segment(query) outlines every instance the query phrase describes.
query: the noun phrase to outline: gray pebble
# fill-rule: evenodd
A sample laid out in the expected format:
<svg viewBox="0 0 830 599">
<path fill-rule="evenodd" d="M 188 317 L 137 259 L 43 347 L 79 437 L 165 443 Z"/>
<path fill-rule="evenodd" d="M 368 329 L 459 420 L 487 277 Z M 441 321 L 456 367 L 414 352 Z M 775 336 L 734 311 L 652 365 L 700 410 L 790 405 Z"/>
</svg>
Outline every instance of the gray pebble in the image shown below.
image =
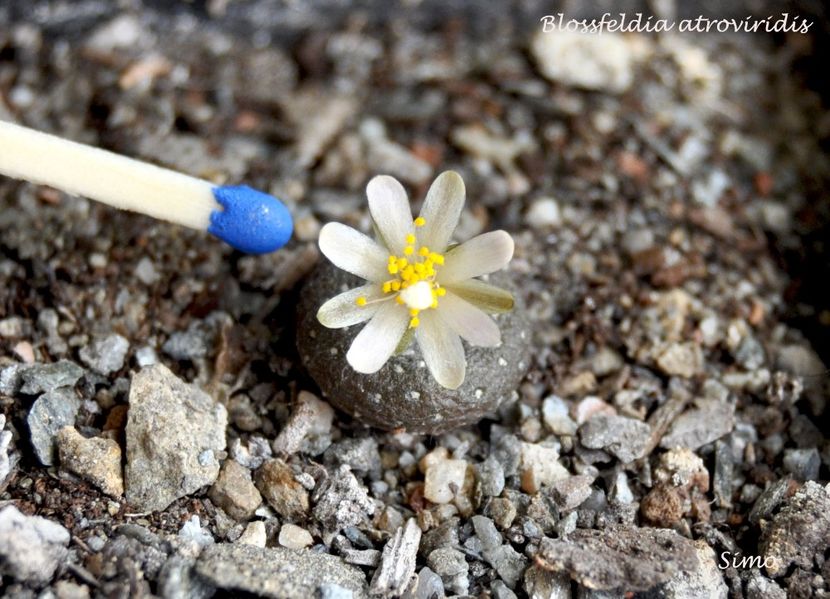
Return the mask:
<svg viewBox="0 0 830 599">
<path fill-rule="evenodd" d="M 581 443 L 589 449 L 602 449 L 607 451 L 624 463 L 628 463 L 643 456 L 646 451 L 651 432 L 650 427 L 641 421 L 621 416 L 600 414 L 591 418 L 580 427 L 579 432 Z"/>
<path fill-rule="evenodd" d="M 123 367 L 129 344 L 128 340 L 119 334 L 112 334 L 105 337 L 96 339 L 89 345 L 82 348 L 79 353 L 81 361 L 94 371 L 105 376 L 118 371 Z"/>
<path fill-rule="evenodd" d="M 67 548 L 70 538 L 69 532 L 58 524 L 38 516 L 25 516 L 13 505 L 7 505 L 0 513 L 0 569 L 0 574 L 20 581 L 41 585 L 47 584 L 67 557 Z"/>
<path fill-rule="evenodd" d="M 175 500 L 214 482 L 219 474 L 219 464 L 214 455 L 225 450 L 225 432 L 228 417 L 224 407 L 194 385 L 188 385 L 179 379 L 163 365 L 157 364 L 140 370 L 133 378 L 129 398 L 130 406 L 126 428 L 126 459 L 125 478 L 127 499 L 136 509 L 151 511 L 163 509 Z"/>
<path fill-rule="evenodd" d="M 84 374 L 84 369 L 69 360 L 61 360 L 55 363 L 27 365 L 20 369 L 20 379 L 21 385 L 19 389 L 20 393 L 31 395 L 48 392 L 63 387 L 73 387 Z"/>
<path fill-rule="evenodd" d="M 80 408 L 80 402 L 73 389 L 63 387 L 43 394 L 35 401 L 28 415 L 27 420 L 31 435 L 31 443 L 39 460 L 45 465 L 51 465 L 55 464 L 56 444 L 55 437 L 58 431 L 65 426 L 74 426 L 76 416 Z"/>
<path fill-rule="evenodd" d="M 783 465 L 785 471 L 793 475 L 799 481 L 818 480 L 821 461 L 818 450 L 815 447 L 810 449 L 788 449 L 784 450 Z"/>
</svg>

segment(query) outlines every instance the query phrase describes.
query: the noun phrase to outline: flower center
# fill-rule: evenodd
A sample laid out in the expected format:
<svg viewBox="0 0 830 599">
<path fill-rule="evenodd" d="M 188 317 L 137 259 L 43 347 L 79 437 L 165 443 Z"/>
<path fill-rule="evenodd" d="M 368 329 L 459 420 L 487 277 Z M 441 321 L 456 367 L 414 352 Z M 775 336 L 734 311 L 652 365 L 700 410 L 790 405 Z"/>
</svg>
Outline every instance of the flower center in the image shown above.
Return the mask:
<svg viewBox="0 0 830 599">
<path fill-rule="evenodd" d="M 382 283 L 383 297 L 373 301 L 383 301 L 394 298 L 397 303 L 407 306 L 410 310 L 410 328 L 416 328 L 420 322 L 418 317 L 419 311 L 438 307 L 438 298 L 444 296 L 446 292 L 435 280 L 437 272 L 436 267 L 444 264 L 444 255 L 429 250 L 428 246 L 419 246 L 415 234 L 408 234 L 405 240 L 406 244 L 403 251 L 403 256 L 390 255 L 387 267 L 388 272 L 395 277 Z M 422 227 L 426 222 L 421 216 L 414 220 L 415 227 Z M 364 306 L 368 303 L 365 297 L 359 297 L 356 301 L 357 305 Z"/>
</svg>

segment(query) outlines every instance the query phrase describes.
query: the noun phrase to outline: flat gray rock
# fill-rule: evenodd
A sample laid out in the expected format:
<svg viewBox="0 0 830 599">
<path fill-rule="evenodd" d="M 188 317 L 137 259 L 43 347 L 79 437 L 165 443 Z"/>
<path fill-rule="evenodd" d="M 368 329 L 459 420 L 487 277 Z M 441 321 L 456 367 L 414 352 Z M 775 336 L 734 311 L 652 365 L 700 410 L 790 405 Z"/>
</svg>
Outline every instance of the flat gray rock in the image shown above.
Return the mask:
<svg viewBox="0 0 830 599">
<path fill-rule="evenodd" d="M 163 509 L 180 497 L 186 496 L 215 481 L 220 470 L 216 453 L 225 450 L 226 409 L 197 387 L 183 382 L 162 364 L 157 364 L 144 368 L 132 378 L 126 429 L 126 451 L 127 461 L 125 471 L 126 496 L 129 503 L 139 510 L 154 511 Z"/>
<path fill-rule="evenodd" d="M 364 573 L 360 569 L 347 565 L 340 557 L 303 550 L 293 550 L 279 547 L 262 548 L 241 544 L 219 544 L 206 547 L 196 563 L 196 573 L 205 581 L 214 587 L 232 592 L 240 592 L 277 599 L 306 599 L 318 596 L 321 588 L 335 585 L 351 592 L 351 598 L 356 599 L 368 597 Z"/>
<path fill-rule="evenodd" d="M 370 375 L 355 372 L 347 362 L 346 355 L 352 341 L 364 325 L 357 325 L 343 329 L 328 329 L 317 322 L 316 313 L 323 303 L 343 291 L 360 285 L 362 281 L 322 260 L 314 271 L 303 289 L 298 311 L 297 344 L 302 361 L 330 403 L 368 424 L 384 429 L 405 428 L 408 432 L 438 433 L 475 422 L 496 409 L 514 394 L 530 362 L 530 330 L 521 315 L 522 308 L 518 303 L 512 311 L 495 317 L 502 333 L 502 345 L 497 348 L 479 348 L 466 346 L 467 368 L 465 381 L 457 390 L 449 390 L 434 382 L 414 341 L 404 353 L 392 357 L 378 372 Z M 509 277 L 492 275 L 489 282 L 507 288 Z"/>
<path fill-rule="evenodd" d="M 88 367 L 96 372 L 105 376 L 118 371 L 123 367 L 129 344 L 128 340 L 119 334 L 112 334 L 105 337 L 95 339 L 91 344 L 81 349 L 79 353 L 80 358 Z"/>
<path fill-rule="evenodd" d="M 46 584 L 51 580 L 60 564 L 67 558 L 70 534 L 63 526 L 41 517 L 24 515 L 12 504 L 0 511 L 0 575 L 9 576 L 21 582 L 28 582 L 40 585 Z"/>
<path fill-rule="evenodd" d="M 35 395 L 40 393 L 49 392 L 62 387 L 73 387 L 84 374 L 84 369 L 69 360 L 61 360 L 54 363 L 24 365 L 20 371 L 20 377 L 21 385 L 19 391 L 24 394 Z"/>
<path fill-rule="evenodd" d="M 31 443 L 39 460 L 45 465 L 54 465 L 56 456 L 56 436 L 58 431 L 65 426 L 74 426 L 76 416 L 80 408 L 80 402 L 72 388 L 63 387 L 43 394 L 34 403 L 27 418 L 30 434 Z"/>
<path fill-rule="evenodd" d="M 616 415 L 608 415 L 600 414 L 591 418 L 580 427 L 579 434 L 582 445 L 590 449 L 603 449 L 615 456 L 623 463 L 627 463 L 642 457 L 645 453 L 651 433 L 651 428 L 645 423 L 634 419 Z"/>
<path fill-rule="evenodd" d="M 536 557 L 537 564 L 550 571 L 567 573 L 571 578 L 589 589 L 602 590 L 645 591 L 668 581 L 680 572 L 692 570 L 698 567 L 698 558 L 695 546 L 691 541 L 668 529 L 622 527 L 601 530 L 589 529 L 579 529 L 573 532 L 565 539 L 543 539 Z"/>
<path fill-rule="evenodd" d="M 698 401 L 697 406 L 687 410 L 673 422 L 668 432 L 661 441 L 660 446 L 668 449 L 676 447 L 686 447 L 693 450 L 719 439 L 732 431 L 735 425 L 735 404 L 709 399 Z"/>
</svg>

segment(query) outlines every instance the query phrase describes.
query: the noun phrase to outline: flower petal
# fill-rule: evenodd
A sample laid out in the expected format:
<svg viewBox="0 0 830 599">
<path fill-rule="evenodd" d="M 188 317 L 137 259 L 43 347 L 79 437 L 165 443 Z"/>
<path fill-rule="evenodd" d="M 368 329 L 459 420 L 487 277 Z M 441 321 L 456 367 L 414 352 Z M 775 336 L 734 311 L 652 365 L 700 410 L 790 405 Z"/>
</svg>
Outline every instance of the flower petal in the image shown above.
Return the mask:
<svg viewBox="0 0 830 599">
<path fill-rule="evenodd" d="M 339 223 L 328 223 L 321 229 L 319 237 L 319 246 L 323 254 L 337 267 L 367 280 L 377 282 L 384 280 L 387 276 L 388 253 L 372 239 L 350 227 Z"/>
<path fill-rule="evenodd" d="M 455 282 L 447 286 L 447 289 L 456 295 L 484 311 L 491 313 L 501 313 L 509 311 L 514 307 L 514 298 L 510 292 L 476 279 L 470 279 L 466 281 Z"/>
<path fill-rule="evenodd" d="M 514 243 L 509 234 L 504 231 L 492 231 L 478 236 L 450 250 L 445 256 L 445 263 L 438 272 L 436 279 L 442 284 L 447 284 L 468 279 L 496 271 L 504 267 L 512 257 L 514 249 Z"/>
<path fill-rule="evenodd" d="M 421 313 L 421 320 L 415 335 L 426 363 L 432 375 L 439 384 L 448 389 L 456 389 L 463 383 L 466 372 L 466 359 L 460 337 L 447 325 L 435 310 L 428 310 Z"/>
<path fill-rule="evenodd" d="M 373 177 L 367 186 L 367 194 L 370 212 L 384 243 L 393 255 L 401 255 L 406 244 L 405 237 L 414 232 L 414 226 L 408 199 L 404 188 L 395 178 L 385 175 Z"/>
<path fill-rule="evenodd" d="M 438 309 L 441 316 L 447 325 L 472 345 L 486 347 L 494 347 L 500 345 L 501 341 L 500 331 L 497 325 L 489 315 L 473 305 L 450 292 L 439 300 Z"/>
<path fill-rule="evenodd" d="M 409 323 L 409 315 L 406 309 L 393 301 L 384 303 L 374 316 L 355 338 L 347 354 L 347 359 L 350 365 L 358 372 L 369 374 L 376 372 L 383 366 L 395 350 Z"/>
<path fill-rule="evenodd" d="M 380 303 L 370 303 L 361 307 L 356 304 L 356 300 L 360 297 L 364 297 L 369 301 L 383 297 L 383 292 L 378 284 L 368 284 L 342 293 L 324 303 L 318 311 L 317 316 L 318 321 L 325 327 L 334 329 L 346 327 L 369 320 L 378 310 L 383 305 Z"/>
<path fill-rule="evenodd" d="M 440 253 L 444 252 L 457 225 L 465 202 L 465 185 L 459 174 L 454 171 L 446 171 L 437 177 L 430 187 L 423 205 L 420 215 L 425 220 L 425 224 L 418 234 L 420 244 L 428 246 L 432 251 Z"/>
</svg>

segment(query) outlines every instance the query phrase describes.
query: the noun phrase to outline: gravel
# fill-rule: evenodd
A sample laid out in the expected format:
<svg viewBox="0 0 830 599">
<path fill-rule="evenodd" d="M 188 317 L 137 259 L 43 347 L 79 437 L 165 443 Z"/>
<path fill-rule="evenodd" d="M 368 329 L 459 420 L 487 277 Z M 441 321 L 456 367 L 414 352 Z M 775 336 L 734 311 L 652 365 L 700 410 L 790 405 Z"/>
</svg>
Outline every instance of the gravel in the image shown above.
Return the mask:
<svg viewBox="0 0 830 599">
<path fill-rule="evenodd" d="M 500 11 L 464 2 L 355 7 L 312 2 L 109 3 L 87 0 L 74 11 L 47 0 L 7 0 L 0 9 L 0 118 L 146 160 L 219 184 L 247 184 L 280 196 L 295 217 L 295 238 L 278 253 L 246 257 L 200 231 L 117 210 L 45 187 L 0 177 L 0 509 L 17 509 L 28 531 L 52 522 L 54 535 L 0 536 L 3 592 L 14 597 L 153 596 L 187 598 L 262 594 L 340 599 L 377 593 L 420 599 L 448 596 L 609 597 L 627 593 L 652 597 L 822 597 L 828 595 L 827 492 L 828 234 L 827 90 L 820 85 L 828 20 L 802 0 L 790 10 L 815 21 L 808 35 L 704 33 L 681 35 L 545 33 L 534 3 L 509 3 Z M 417 206 L 436 172 L 459 171 L 468 191 L 456 240 L 503 228 L 515 241 L 514 259 L 491 283 L 512 287 L 518 308 L 498 319 L 506 343 L 499 349 L 468 348 L 468 381 L 456 394 L 433 386 L 415 345 L 374 377 L 356 376 L 345 363 L 344 352 L 356 330 L 323 331 L 313 318 L 320 303 L 353 281 L 325 265 L 316 242 L 323 224 L 336 220 L 372 234 L 364 187 L 374 174 L 396 174 Z M 734 17 L 781 12 L 766 0 L 759 6 L 679 6 L 676 11 Z M 765 558 L 768 565 L 720 566 L 724 555 Z M 151 394 L 142 380 L 157 367 L 170 370 Z M 562 8 L 565 19 L 599 15 L 582 5 Z M 674 10 L 661 2 L 643 7 L 643 19 Z M 115 482 L 126 465 L 126 497 Z"/>
<path fill-rule="evenodd" d="M 133 377 L 129 397 L 129 409 L 126 427 L 126 456 L 125 479 L 127 500 L 138 509 L 151 511 L 163 509 L 176 499 L 190 494 L 202 487 L 214 483 L 219 473 L 218 453 L 225 450 L 225 428 L 227 424 L 227 413 L 224 407 L 198 388 L 180 381 L 166 366 L 158 364 L 142 369 Z"/>
<path fill-rule="evenodd" d="M 24 515 L 15 507 L 10 505 L 0 510 L 0 557 L 0 572 L 18 581 L 42 585 L 49 582 L 68 555 L 67 547 L 70 539 L 70 533 L 63 527 L 42 517 Z"/>
</svg>

